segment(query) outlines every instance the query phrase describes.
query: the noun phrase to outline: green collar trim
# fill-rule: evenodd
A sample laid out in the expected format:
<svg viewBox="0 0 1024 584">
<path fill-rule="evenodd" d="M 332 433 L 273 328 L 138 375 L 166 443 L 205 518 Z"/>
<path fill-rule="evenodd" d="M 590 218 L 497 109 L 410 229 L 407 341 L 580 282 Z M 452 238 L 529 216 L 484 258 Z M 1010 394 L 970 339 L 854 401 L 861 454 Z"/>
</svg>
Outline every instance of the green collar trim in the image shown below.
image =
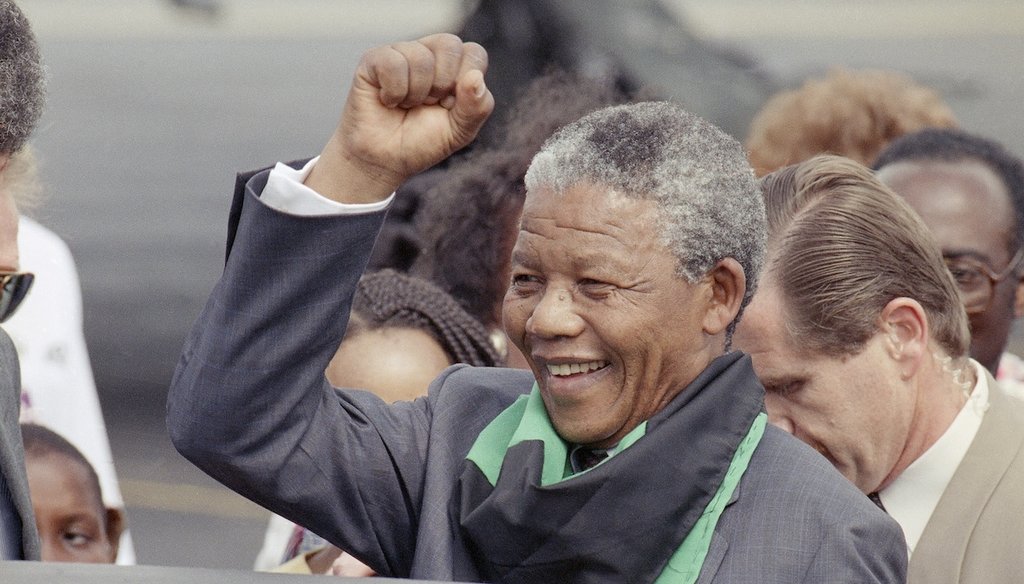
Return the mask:
<svg viewBox="0 0 1024 584">
<path fill-rule="evenodd" d="M 544 446 L 544 455 L 541 480 L 541 486 L 549 486 L 575 476 L 572 471 L 569 459 L 569 445 L 558 435 L 551 422 L 539 392 L 539 386 L 535 383 L 531 392 L 520 397 L 489 424 L 478 437 L 466 458 L 478 467 L 492 486 L 496 485 L 507 450 L 522 442 L 534 440 L 541 441 Z M 615 455 L 629 447 L 645 434 L 647 425 L 646 420 L 631 431 L 613 448 L 609 450 L 609 456 L 602 464 Z"/>
<path fill-rule="evenodd" d="M 681 546 L 671 557 L 655 584 L 679 583 L 688 584 L 696 582 L 710 547 L 715 528 L 722 513 L 731 499 L 764 433 L 768 417 L 762 411 L 754 420 L 749 431 L 737 449 L 723 482 L 699 519 L 684 540 Z"/>
</svg>

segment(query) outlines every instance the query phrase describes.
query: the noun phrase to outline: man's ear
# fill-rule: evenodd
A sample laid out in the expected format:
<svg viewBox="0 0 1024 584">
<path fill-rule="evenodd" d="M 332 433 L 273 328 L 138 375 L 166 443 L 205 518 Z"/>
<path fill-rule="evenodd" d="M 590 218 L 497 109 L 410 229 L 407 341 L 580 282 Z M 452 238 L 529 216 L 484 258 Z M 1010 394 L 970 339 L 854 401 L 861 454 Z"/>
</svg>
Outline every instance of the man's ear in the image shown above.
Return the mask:
<svg viewBox="0 0 1024 584">
<path fill-rule="evenodd" d="M 723 332 L 735 319 L 740 309 L 746 290 L 746 280 L 744 270 L 734 258 L 725 258 L 717 263 L 708 273 L 705 281 L 711 286 L 703 322 L 703 330 L 710 335 L 716 335 Z"/>
<path fill-rule="evenodd" d="M 124 515 L 123 510 L 116 508 L 109 508 L 105 508 L 107 520 L 107 535 L 110 546 L 110 563 L 115 563 L 118 554 L 120 539 L 125 527 Z"/>
<path fill-rule="evenodd" d="M 930 332 L 925 310 L 917 301 L 909 298 L 901 297 L 892 300 L 881 311 L 879 324 L 881 331 L 886 337 L 886 348 L 889 355 L 900 364 L 906 378 L 914 374 L 928 351 L 928 344 Z"/>
</svg>

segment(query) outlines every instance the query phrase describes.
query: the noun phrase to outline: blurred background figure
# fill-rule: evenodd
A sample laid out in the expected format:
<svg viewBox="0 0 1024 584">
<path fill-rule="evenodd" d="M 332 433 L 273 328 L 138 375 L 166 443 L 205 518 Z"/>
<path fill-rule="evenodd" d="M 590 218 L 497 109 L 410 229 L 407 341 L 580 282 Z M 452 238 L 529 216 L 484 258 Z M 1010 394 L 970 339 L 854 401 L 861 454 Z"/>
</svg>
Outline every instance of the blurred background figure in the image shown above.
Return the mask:
<svg viewBox="0 0 1024 584">
<path fill-rule="evenodd" d="M 957 283 L 969 318 L 971 337 L 970 355 L 995 376 L 1004 389 L 1024 396 L 1024 360 L 1006 350 L 1014 322 L 1024 311 L 1024 161 L 993 140 L 962 131 L 929 129 L 900 138 L 883 151 L 874 165 L 878 178 L 906 200 L 921 217 L 939 244 L 945 260 Z"/>
<path fill-rule="evenodd" d="M 807 160 L 818 154 L 834 154 L 853 159 L 865 166 L 871 164 L 882 149 L 896 137 L 928 127 L 948 128 L 958 126 L 955 116 L 936 91 L 917 83 L 905 75 L 893 71 L 875 70 L 850 70 L 835 67 L 823 78 L 808 79 L 800 88 L 781 92 L 773 96 L 757 113 L 750 125 L 745 143 L 751 163 L 757 175 L 762 176 L 783 167 Z"/>
<path fill-rule="evenodd" d="M 41 560 L 49 562 L 114 563 L 123 526 L 123 514 L 120 508 L 105 507 L 97 474 L 82 453 L 60 435 L 45 427 L 33 424 L 23 424 L 21 430 L 25 446 L 26 466 L 35 516 L 41 542 Z"/>
<path fill-rule="evenodd" d="M 83 333 L 82 297 L 76 266 L 68 246 L 57 234 L 23 214 L 19 220 L 18 241 L 22 270 L 35 274 L 32 292 L 24 300 L 18 310 L 4 325 L 17 350 L 21 369 L 21 422 L 37 423 L 58 430 L 62 436 L 77 446 L 93 464 L 102 486 L 105 504 L 116 509 L 124 508 L 108 438 Z M 6 188 L 21 210 L 30 212 L 42 207 L 41 187 L 33 151 L 28 146 L 13 156 L 7 170 Z M 130 534 L 123 530 L 118 559 L 121 564 L 134 564 L 134 554 Z"/>
<path fill-rule="evenodd" d="M 389 402 L 411 400 L 426 394 L 429 384 L 447 367 L 459 363 L 484 367 L 502 366 L 504 361 L 495 348 L 485 328 L 446 293 L 430 282 L 390 270 L 363 275 L 358 284 L 345 337 L 326 370 L 326 378 L 335 387 L 361 388 L 372 392 Z M 271 520 L 255 568 L 261 570 L 273 568 L 284 559 L 289 562 L 275 571 L 353 576 L 372 575 L 368 568 L 319 537 L 276 515 Z"/>
<path fill-rule="evenodd" d="M 758 107 L 776 88 L 770 79 L 758 71 L 754 60 L 737 51 L 725 50 L 699 38 L 679 11 L 671 12 L 666 2 L 654 0 L 479 0 L 463 22 L 457 34 L 463 39 L 480 43 L 489 51 L 488 85 L 496 99 L 496 111 L 501 111 L 514 101 L 519 89 L 554 66 L 583 77 L 614 80 L 620 88 L 629 91 L 647 87 L 656 98 L 676 101 L 734 136 L 739 136 Z M 495 130 L 492 124 L 485 127 L 485 137 Z"/>
</svg>

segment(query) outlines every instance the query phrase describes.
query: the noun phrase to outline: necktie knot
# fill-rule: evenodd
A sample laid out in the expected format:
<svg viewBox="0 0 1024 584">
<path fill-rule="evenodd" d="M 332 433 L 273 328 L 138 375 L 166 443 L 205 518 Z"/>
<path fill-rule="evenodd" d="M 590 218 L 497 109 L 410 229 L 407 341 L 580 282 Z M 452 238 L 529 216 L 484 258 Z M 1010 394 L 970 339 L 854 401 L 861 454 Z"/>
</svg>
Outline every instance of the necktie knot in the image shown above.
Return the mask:
<svg viewBox="0 0 1024 584">
<path fill-rule="evenodd" d="M 576 464 L 580 471 L 587 470 L 595 466 L 608 457 L 608 452 L 605 450 L 593 450 L 584 448 L 580 448 L 575 451 L 576 459 Z"/>
</svg>

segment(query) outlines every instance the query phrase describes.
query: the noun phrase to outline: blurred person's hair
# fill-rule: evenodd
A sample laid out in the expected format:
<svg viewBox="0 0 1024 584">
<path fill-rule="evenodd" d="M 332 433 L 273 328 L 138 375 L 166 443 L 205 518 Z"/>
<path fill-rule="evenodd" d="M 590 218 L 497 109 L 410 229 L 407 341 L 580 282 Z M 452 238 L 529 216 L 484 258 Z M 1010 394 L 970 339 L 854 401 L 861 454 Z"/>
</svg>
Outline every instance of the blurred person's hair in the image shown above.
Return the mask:
<svg viewBox="0 0 1024 584">
<path fill-rule="evenodd" d="M 763 201 L 741 145 L 715 126 L 669 102 L 646 102 L 610 107 L 594 112 L 556 132 L 535 157 L 524 179 L 531 196 L 558 196 L 578 184 L 608 189 L 634 199 L 653 201 L 657 207 L 657 225 L 651 225 L 677 260 L 677 275 L 691 282 L 700 279 L 724 258 L 732 258 L 740 264 L 746 276 L 746 290 L 739 313 L 727 331 L 727 340 L 756 289 L 765 250 L 766 227 Z"/>
<path fill-rule="evenodd" d="M 384 270 L 362 276 L 358 284 L 353 303 L 346 339 L 352 338 L 367 331 L 395 328 L 406 328 L 420 330 L 428 334 L 437 341 L 453 363 L 464 363 L 476 366 L 501 366 L 503 361 L 484 326 L 459 306 L 457 302 L 442 290 L 428 281 L 391 270 Z"/>
<path fill-rule="evenodd" d="M 906 202 L 875 178 L 869 169 L 844 157 L 822 155 L 764 176 L 761 182 L 768 220 L 769 252 L 765 272 L 782 293 L 788 332 L 808 352 L 840 357 L 858 354 L 878 330 L 878 319 L 886 304 L 902 296 L 916 301 L 925 309 L 932 339 L 954 360 L 966 359 L 970 339 L 967 319 L 954 281 L 929 230 Z"/>
<path fill-rule="evenodd" d="M 0 0 L 0 153 L 12 153 L 21 149 L 34 129 L 43 109 L 45 86 L 45 76 L 36 41 L 28 21 L 16 4 L 9 0 Z"/>
<path fill-rule="evenodd" d="M 433 282 L 453 296 L 473 316 L 488 327 L 500 325 L 500 305 L 508 285 L 508 266 L 526 190 L 523 179 L 530 162 L 546 139 L 558 128 L 602 107 L 628 102 L 630 98 L 609 80 L 583 78 L 558 70 L 552 70 L 532 82 L 518 98 L 497 132 L 492 135 L 501 140 L 481 145 L 437 176 L 437 183 L 427 194 L 423 209 L 417 220 L 423 239 L 422 253 L 411 272 Z"/>
<path fill-rule="evenodd" d="M 1014 228 L 1009 249 L 1011 255 L 1024 246 L 1024 161 L 997 142 L 977 135 L 954 129 L 928 129 L 898 138 L 882 152 L 872 166 L 875 170 L 899 162 L 922 162 L 932 161 L 947 162 L 976 161 L 988 167 L 1003 183 L 1014 210 Z"/>
<path fill-rule="evenodd" d="M 889 142 L 902 135 L 928 127 L 954 127 L 958 125 L 952 110 L 944 103 L 938 93 L 899 73 L 881 70 L 865 70 L 853 71 L 838 68 L 830 71 L 826 77 L 809 79 L 800 88 L 778 93 L 763 106 L 751 123 L 745 145 L 756 174 L 761 176 L 782 167 L 800 162 L 819 154 L 833 154 L 847 157 L 868 166 Z"/>
</svg>

